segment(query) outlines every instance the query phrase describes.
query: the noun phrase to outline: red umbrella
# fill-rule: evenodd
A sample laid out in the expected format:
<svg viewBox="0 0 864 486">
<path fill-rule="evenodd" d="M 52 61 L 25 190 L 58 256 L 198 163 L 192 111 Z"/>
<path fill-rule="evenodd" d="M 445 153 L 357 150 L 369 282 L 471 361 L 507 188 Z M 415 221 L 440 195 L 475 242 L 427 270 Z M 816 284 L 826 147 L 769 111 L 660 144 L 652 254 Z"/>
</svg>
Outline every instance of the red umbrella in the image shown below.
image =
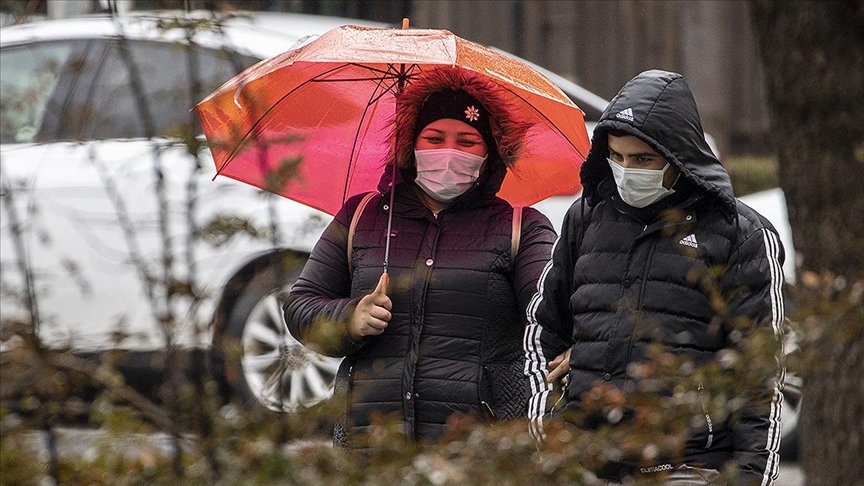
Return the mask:
<svg viewBox="0 0 864 486">
<path fill-rule="evenodd" d="M 390 149 L 391 122 L 399 89 L 431 68 L 453 66 L 484 76 L 499 84 L 523 118 L 533 123 L 526 136 L 524 153 L 507 175 L 498 194 L 514 205 L 527 206 L 553 195 L 577 193 L 579 186 L 579 168 L 590 148 L 582 111 L 550 80 L 526 64 L 442 30 L 408 29 L 378 29 L 347 25 L 330 30 L 311 43 L 263 61 L 236 76 L 196 105 L 219 174 L 271 191 L 334 215 L 349 196 L 376 189 Z"/>
</svg>

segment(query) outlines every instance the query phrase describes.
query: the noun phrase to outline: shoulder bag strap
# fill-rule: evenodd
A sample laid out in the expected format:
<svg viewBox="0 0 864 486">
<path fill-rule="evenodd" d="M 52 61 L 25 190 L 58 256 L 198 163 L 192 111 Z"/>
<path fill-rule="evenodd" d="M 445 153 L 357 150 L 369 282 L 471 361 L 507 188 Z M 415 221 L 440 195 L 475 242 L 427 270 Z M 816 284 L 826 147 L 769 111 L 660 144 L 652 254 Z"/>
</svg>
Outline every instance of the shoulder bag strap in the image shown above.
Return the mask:
<svg viewBox="0 0 864 486">
<path fill-rule="evenodd" d="M 511 242 L 511 260 L 515 262 L 516 256 L 518 253 L 521 238 L 522 214 L 522 206 L 517 207 L 513 207 L 512 227 Z"/>
<path fill-rule="evenodd" d="M 353 272 L 352 254 L 353 252 L 353 240 L 357 224 L 367 204 L 377 193 L 375 192 L 370 192 L 365 195 L 356 208 L 351 220 L 349 227 L 347 245 L 347 258 L 349 269 L 349 274 Z"/>
</svg>

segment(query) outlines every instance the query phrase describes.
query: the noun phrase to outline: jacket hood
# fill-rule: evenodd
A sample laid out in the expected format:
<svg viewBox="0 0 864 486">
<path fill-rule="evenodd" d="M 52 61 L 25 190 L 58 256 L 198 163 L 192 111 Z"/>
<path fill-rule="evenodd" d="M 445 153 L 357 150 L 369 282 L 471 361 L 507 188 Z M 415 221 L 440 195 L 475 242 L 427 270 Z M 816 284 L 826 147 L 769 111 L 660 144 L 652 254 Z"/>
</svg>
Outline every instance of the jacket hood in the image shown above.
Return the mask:
<svg viewBox="0 0 864 486">
<path fill-rule="evenodd" d="M 490 126 L 495 146 L 490 146 L 486 169 L 477 182 L 485 192 L 497 193 L 506 173 L 506 168 L 513 166 L 521 154 L 526 133 L 531 123 L 517 116 L 515 110 L 503 95 L 503 87 L 484 77 L 459 68 L 442 67 L 423 72 L 407 86 L 397 101 L 396 113 L 391 124 L 391 150 L 386 169 L 379 184 L 379 189 L 387 188 L 392 177 L 392 161 L 396 160 L 400 173 L 398 179 L 413 180 L 415 174 L 414 143 L 421 127 L 416 126 L 419 113 L 426 99 L 433 93 L 447 89 L 462 90 L 481 102 L 489 115 Z"/>
<path fill-rule="evenodd" d="M 601 196 L 598 189 L 602 180 L 612 175 L 606 159 L 609 153 L 607 136 L 610 131 L 618 131 L 638 138 L 649 145 L 680 171 L 681 175 L 698 191 L 718 201 L 727 214 L 734 215 L 736 205 L 732 185 L 728 173 L 711 150 L 705 139 L 697 107 L 690 89 L 681 74 L 657 70 L 651 70 L 640 74 L 628 82 L 608 105 L 593 132 L 592 147 L 580 173 L 586 199 L 591 204 L 596 204 Z"/>
</svg>

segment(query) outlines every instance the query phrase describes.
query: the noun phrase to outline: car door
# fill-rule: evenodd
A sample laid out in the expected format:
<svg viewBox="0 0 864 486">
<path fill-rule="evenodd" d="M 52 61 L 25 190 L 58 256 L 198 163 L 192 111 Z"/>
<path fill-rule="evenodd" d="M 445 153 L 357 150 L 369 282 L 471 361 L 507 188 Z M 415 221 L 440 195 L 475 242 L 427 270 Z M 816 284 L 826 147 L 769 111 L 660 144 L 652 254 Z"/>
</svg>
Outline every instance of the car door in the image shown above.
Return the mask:
<svg viewBox="0 0 864 486">
<path fill-rule="evenodd" d="M 227 180 L 211 182 L 212 166 L 207 149 L 194 148 L 198 125 L 190 110 L 201 97 L 255 59 L 240 59 L 231 53 L 153 41 L 107 38 L 78 42 L 68 54 L 51 96 L 42 95 L 44 116 L 28 121 L 38 128 L 29 140 L 37 144 L 3 144 L 4 185 L 8 185 L 20 221 L 27 221 L 22 235 L 24 258 L 33 269 L 33 280 L 40 290 L 40 334 L 51 343 L 71 343 L 75 348 L 158 347 L 164 342 L 159 320 L 170 314 L 187 327 L 175 329 L 174 343 L 194 346 L 208 341 L 206 325 L 213 310 L 213 298 L 232 271 L 251 255 L 280 243 L 285 236 L 271 230 L 291 218 L 289 205 L 275 203 L 255 189 Z M 252 227 L 260 229 L 215 245 L 201 239 L 195 230 L 218 217 L 252 222 Z M 194 284 L 199 299 L 165 292 Z M 3 246 L 4 268 L 18 260 Z M 29 133 L 23 123 L 11 136 L 19 141 Z M 46 50 L 41 44 L 21 47 L 19 53 Z M 9 59 L 23 56 L 4 50 L 4 73 Z M 43 62 L 55 70 L 59 63 L 56 55 Z"/>
<path fill-rule="evenodd" d="M 33 298 L 35 323 L 47 340 L 58 342 L 65 341 L 69 334 L 58 317 L 58 311 L 92 293 L 92 287 L 79 272 L 82 256 L 74 253 L 76 244 L 66 245 L 74 231 L 73 222 L 57 215 L 67 209 L 66 204 L 56 204 L 57 198 L 74 199 L 86 196 L 86 183 L 78 184 L 78 164 L 68 157 L 70 150 L 64 147 L 34 143 L 56 136 L 64 121 L 66 110 L 76 86 L 92 83 L 97 65 L 90 61 L 92 43 L 82 40 L 65 42 L 31 43 L 4 47 L 0 53 L 0 80 L 2 84 L 2 99 L 0 103 L 0 140 L 2 144 L 0 171 L 2 176 L 2 244 L 0 250 L 3 272 L 3 324 L 13 321 L 30 322 L 27 295 L 44 293 L 45 299 Z"/>
</svg>

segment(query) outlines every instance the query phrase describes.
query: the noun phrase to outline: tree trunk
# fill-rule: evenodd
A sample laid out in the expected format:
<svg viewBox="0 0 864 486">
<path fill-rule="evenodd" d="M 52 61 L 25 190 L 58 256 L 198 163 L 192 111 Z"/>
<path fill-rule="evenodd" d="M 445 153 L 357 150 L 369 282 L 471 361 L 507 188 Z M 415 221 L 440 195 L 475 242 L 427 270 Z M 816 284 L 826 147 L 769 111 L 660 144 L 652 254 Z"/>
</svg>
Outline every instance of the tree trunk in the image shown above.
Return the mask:
<svg viewBox="0 0 864 486">
<path fill-rule="evenodd" d="M 864 271 L 864 193 L 861 177 L 864 166 L 864 0 L 812 1 L 755 0 L 752 4 L 753 24 L 760 48 L 774 139 L 778 151 L 780 183 L 786 195 L 794 244 L 801 255 L 803 270 L 825 271 L 852 276 Z"/>
<path fill-rule="evenodd" d="M 751 15 L 762 61 L 774 141 L 778 154 L 780 183 L 785 193 L 800 270 L 798 280 L 807 290 L 800 295 L 804 357 L 802 368 L 804 383 L 801 419 L 801 464 L 809 485 L 864 485 L 864 462 L 861 455 L 864 448 L 864 342 L 861 289 L 864 266 L 864 186 L 861 181 L 864 167 L 864 0 L 816 1 L 751 0 Z"/>
<path fill-rule="evenodd" d="M 862 397 L 862 377 L 864 373 L 864 347 L 861 342 L 861 333 L 864 329 L 861 324 L 862 315 L 860 299 L 857 312 L 850 312 L 842 315 L 842 322 L 837 322 L 836 316 L 823 315 L 822 326 L 830 327 L 833 332 L 821 336 L 808 352 L 810 368 L 804 377 L 803 397 L 800 423 L 801 431 L 800 462 L 809 486 L 864 485 L 864 401 Z M 844 337 L 852 339 L 844 342 Z M 826 321 L 832 324 L 825 326 Z"/>
</svg>

